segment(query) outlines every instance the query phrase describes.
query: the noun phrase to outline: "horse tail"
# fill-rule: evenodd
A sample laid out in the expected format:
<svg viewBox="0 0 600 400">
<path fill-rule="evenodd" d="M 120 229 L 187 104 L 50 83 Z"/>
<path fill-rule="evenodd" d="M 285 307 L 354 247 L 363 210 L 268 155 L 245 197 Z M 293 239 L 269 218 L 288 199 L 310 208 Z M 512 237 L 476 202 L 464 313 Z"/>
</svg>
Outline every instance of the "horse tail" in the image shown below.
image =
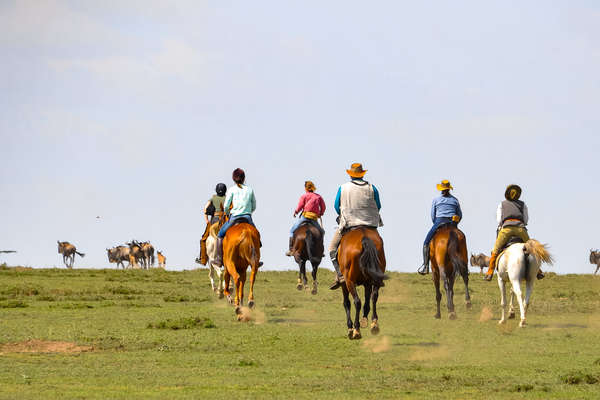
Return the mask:
<svg viewBox="0 0 600 400">
<path fill-rule="evenodd" d="M 250 262 L 251 265 L 258 265 L 259 261 L 258 259 L 256 250 L 252 238 L 247 230 L 242 230 L 241 234 L 240 234 L 238 242 L 238 246 L 240 253 L 246 260 Z M 245 242 L 249 244 L 246 246 L 242 246 Z"/>
<path fill-rule="evenodd" d="M 526 256 L 531 254 L 538 264 L 544 263 L 552 265 L 554 261 L 552 256 L 548 250 L 548 246 L 534 239 L 529 239 L 525 244 L 523 250 Z"/>
<path fill-rule="evenodd" d="M 305 237 L 304 242 L 305 240 L 305 246 L 307 254 L 308 259 L 312 264 L 312 247 L 314 242 L 314 238 L 310 229 L 311 228 L 307 226 L 305 232 Z"/>
<path fill-rule="evenodd" d="M 468 273 L 468 266 L 466 262 L 460 257 L 459 249 L 459 245 L 460 241 L 456 230 L 450 230 L 449 235 L 447 249 L 447 253 L 454 270 L 454 274 L 459 273 L 461 274 Z"/>
<path fill-rule="evenodd" d="M 85 255 L 84 253 L 81 253 L 77 251 L 74 252 L 79 255 L 79 256 L 83 258 Z"/>
<path fill-rule="evenodd" d="M 362 251 L 359 260 L 359 267 L 363 275 L 370 278 L 375 286 L 380 286 L 383 284 L 383 280 L 387 278 L 380 268 L 380 266 L 377 248 L 372 240 L 365 235 L 362 239 Z"/>
</svg>

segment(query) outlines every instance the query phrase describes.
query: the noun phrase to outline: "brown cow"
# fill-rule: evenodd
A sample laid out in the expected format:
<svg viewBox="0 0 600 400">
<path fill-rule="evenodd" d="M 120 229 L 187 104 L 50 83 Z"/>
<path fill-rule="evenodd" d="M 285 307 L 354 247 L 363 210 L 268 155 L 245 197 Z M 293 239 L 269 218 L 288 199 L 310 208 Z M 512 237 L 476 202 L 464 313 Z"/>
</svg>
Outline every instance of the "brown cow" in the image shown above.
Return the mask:
<svg viewBox="0 0 600 400">
<path fill-rule="evenodd" d="M 162 251 L 157 251 L 158 265 L 159 268 L 161 268 L 165 269 L 166 259 L 166 257 L 160 252 Z"/>
</svg>

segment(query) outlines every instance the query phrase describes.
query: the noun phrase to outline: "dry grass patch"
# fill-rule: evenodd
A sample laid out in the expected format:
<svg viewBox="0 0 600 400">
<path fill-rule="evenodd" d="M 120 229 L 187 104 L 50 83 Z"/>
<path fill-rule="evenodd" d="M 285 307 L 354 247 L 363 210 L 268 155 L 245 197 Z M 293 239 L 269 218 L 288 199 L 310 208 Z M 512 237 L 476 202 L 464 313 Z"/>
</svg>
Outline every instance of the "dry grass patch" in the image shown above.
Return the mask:
<svg viewBox="0 0 600 400">
<path fill-rule="evenodd" d="M 68 354 L 85 352 L 94 350 L 92 346 L 80 346 L 73 342 L 55 341 L 48 341 L 34 339 L 23 342 L 0 344 L 0 354 L 15 353 L 68 353 Z"/>
</svg>

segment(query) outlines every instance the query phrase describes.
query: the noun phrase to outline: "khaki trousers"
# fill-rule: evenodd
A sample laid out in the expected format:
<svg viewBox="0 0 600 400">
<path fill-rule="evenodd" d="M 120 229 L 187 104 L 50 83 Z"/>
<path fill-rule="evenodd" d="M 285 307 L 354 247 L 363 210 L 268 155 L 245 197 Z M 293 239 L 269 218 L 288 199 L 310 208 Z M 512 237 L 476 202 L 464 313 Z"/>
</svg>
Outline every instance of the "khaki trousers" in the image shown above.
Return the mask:
<svg viewBox="0 0 600 400">
<path fill-rule="evenodd" d="M 526 242 L 530 239 L 527 231 L 524 227 L 514 226 L 509 226 L 502 228 L 498 234 L 492 253 L 498 253 L 504 246 L 512 237 L 517 237 Z"/>
</svg>

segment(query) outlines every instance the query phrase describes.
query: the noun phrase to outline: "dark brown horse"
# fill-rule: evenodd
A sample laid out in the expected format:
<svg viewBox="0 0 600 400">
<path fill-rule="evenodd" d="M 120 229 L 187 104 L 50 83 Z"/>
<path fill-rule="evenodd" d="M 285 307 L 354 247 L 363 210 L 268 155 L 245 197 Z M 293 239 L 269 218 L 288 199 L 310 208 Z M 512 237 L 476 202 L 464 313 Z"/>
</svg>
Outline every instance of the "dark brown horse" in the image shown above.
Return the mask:
<svg viewBox="0 0 600 400">
<path fill-rule="evenodd" d="M 440 303 L 442 296 L 440 289 L 440 280 L 443 282 L 446 293 L 449 319 L 456 319 L 456 314 L 454 308 L 453 295 L 454 297 L 454 281 L 457 274 L 461 275 L 465 284 L 465 297 L 467 309 L 471 307 L 470 295 L 468 288 L 468 263 L 466 241 L 465 234 L 453 225 L 447 225 L 439 228 L 435 234 L 430 244 L 432 276 L 436 292 L 437 311 L 434 318 L 441 318 L 440 307 Z"/>
<path fill-rule="evenodd" d="M 301 225 L 294 233 L 293 238 L 293 245 L 292 250 L 295 260 L 299 267 L 299 275 L 297 289 L 300 290 L 308 288 L 306 272 L 306 262 L 310 261 L 312 268 L 312 274 L 313 284 L 311 292 L 313 295 L 317 294 L 317 289 L 318 285 L 317 278 L 317 272 L 324 253 L 323 236 L 319 228 L 310 223 Z"/>
<path fill-rule="evenodd" d="M 383 284 L 386 261 L 383 246 L 383 241 L 375 228 L 359 227 L 351 230 L 343 236 L 339 246 L 338 259 L 340 270 L 345 279 L 345 285 L 342 285 L 343 295 L 343 303 L 346 313 L 349 339 L 361 339 L 360 328 L 368 325 L 368 316 L 372 301 L 373 310 L 371 328 L 371 334 L 379 333 L 378 317 L 376 307 L 379 289 Z M 363 285 L 365 289 L 365 301 L 362 320 L 359 321 L 361 306 L 361 300 L 357 292 L 357 286 Z M 356 312 L 354 324 L 352 322 L 349 294 L 352 295 Z"/>
<path fill-rule="evenodd" d="M 247 266 L 251 267 L 249 300 L 248 305 L 251 309 L 254 305 L 254 296 L 253 292 L 256 275 L 258 271 L 260 259 L 260 235 L 256 228 L 252 225 L 247 223 L 239 223 L 229 228 L 223 242 L 223 263 L 225 267 L 224 275 L 225 287 L 224 292 L 229 302 L 235 304 L 238 316 L 238 320 L 241 320 L 241 307 L 243 304 L 243 291 L 246 278 Z M 230 277 L 233 278 L 235 289 L 235 299 L 232 299 L 229 287 Z"/>
</svg>

